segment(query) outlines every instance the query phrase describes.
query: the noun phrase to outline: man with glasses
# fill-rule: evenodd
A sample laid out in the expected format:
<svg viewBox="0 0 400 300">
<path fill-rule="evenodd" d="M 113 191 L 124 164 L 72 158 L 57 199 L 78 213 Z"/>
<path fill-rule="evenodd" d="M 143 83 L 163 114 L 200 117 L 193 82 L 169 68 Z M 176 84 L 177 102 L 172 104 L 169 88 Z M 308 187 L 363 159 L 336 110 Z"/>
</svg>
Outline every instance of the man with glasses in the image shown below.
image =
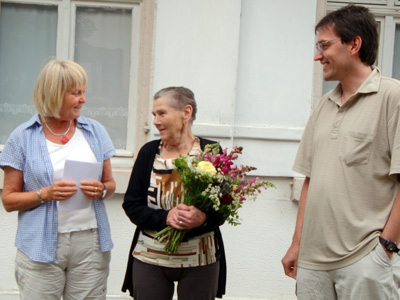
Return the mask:
<svg viewBox="0 0 400 300">
<path fill-rule="evenodd" d="M 335 89 L 327 93 L 314 108 L 303 135 L 293 169 L 306 176 L 301 194 L 295 231 L 291 245 L 282 261 L 286 275 L 297 279 L 297 295 L 299 300 L 361 299 L 366 300 L 399 299 L 400 261 L 397 244 L 400 240 L 400 195 L 399 191 L 400 155 L 400 81 L 384 77 L 374 65 L 378 47 L 378 34 L 375 20 L 366 7 L 349 5 L 325 16 L 316 26 L 317 42 L 314 60 L 322 63 L 325 81 L 336 80 L 340 82 Z"/>
</svg>

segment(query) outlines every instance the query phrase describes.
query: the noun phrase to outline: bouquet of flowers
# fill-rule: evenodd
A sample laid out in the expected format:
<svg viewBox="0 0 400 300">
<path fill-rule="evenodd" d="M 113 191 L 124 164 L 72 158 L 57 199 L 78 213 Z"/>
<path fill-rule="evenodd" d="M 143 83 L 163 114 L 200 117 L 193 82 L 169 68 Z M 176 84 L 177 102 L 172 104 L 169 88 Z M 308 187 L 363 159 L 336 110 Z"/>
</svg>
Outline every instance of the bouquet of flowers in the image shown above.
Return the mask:
<svg viewBox="0 0 400 300">
<path fill-rule="evenodd" d="M 183 203 L 187 205 L 192 205 L 205 212 L 213 210 L 219 213 L 230 224 L 235 226 L 240 224 L 238 211 L 242 206 L 243 201 L 247 199 L 255 199 L 262 188 L 266 189 L 274 185 L 269 182 L 260 180 L 256 178 L 249 180 L 246 179 L 247 173 L 257 169 L 254 167 L 241 165 L 236 167 L 233 162 L 242 152 L 243 148 L 235 146 L 229 154 L 225 148 L 221 154 L 219 142 L 211 145 L 207 145 L 202 153 L 198 157 L 185 155 L 181 156 L 174 161 L 178 174 L 181 178 L 184 189 Z M 168 226 L 156 234 L 157 241 L 165 243 L 165 250 L 169 253 L 176 253 L 179 246 L 189 230 L 179 230 L 170 226 Z"/>
</svg>

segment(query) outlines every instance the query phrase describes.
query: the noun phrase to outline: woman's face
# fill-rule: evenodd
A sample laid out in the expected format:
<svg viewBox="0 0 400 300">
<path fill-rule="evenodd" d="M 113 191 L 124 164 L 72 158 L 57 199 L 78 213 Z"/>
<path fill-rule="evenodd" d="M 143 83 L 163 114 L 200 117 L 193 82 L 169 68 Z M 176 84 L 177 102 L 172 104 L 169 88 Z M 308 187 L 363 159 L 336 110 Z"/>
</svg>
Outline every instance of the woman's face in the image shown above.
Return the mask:
<svg viewBox="0 0 400 300">
<path fill-rule="evenodd" d="M 171 142 L 179 138 L 182 132 L 184 126 L 185 118 L 185 114 L 184 110 L 180 110 L 175 108 L 170 105 L 170 101 L 176 101 L 169 96 L 164 96 L 166 97 L 161 97 L 154 101 L 152 113 L 154 117 L 153 123 L 158 130 L 161 136 L 161 139 L 166 142 Z"/>
<path fill-rule="evenodd" d="M 86 90 L 86 86 L 79 86 L 81 87 L 76 87 L 72 88 L 65 93 L 62 106 L 60 112 L 60 118 L 66 120 L 73 120 L 79 117 L 81 113 L 81 109 L 83 105 L 86 101 L 85 90 Z"/>
</svg>

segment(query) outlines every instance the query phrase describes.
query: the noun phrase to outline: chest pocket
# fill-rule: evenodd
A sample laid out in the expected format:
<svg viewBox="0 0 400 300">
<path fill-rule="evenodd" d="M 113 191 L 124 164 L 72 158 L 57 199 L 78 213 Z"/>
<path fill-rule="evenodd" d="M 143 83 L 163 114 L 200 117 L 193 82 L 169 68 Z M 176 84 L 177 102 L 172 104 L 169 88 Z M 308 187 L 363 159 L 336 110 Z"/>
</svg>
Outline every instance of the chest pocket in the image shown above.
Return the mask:
<svg viewBox="0 0 400 300">
<path fill-rule="evenodd" d="M 363 132 L 349 131 L 343 138 L 341 146 L 340 159 L 344 161 L 347 166 L 352 166 L 363 165 L 368 164 L 369 160 L 374 137 L 372 134 L 364 133 Z"/>
</svg>

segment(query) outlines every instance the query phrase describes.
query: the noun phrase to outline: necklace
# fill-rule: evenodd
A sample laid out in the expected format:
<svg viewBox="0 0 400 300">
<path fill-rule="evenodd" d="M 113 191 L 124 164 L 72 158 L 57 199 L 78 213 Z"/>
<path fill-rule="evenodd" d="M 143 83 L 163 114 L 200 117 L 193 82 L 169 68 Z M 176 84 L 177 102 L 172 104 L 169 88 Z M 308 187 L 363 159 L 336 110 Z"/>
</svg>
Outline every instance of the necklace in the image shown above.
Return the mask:
<svg viewBox="0 0 400 300">
<path fill-rule="evenodd" d="M 58 136 L 62 136 L 61 140 L 63 144 L 65 144 L 69 142 L 69 139 L 70 138 L 66 137 L 66 135 L 69 131 L 71 127 L 72 121 L 73 120 L 71 120 L 68 128 L 66 132 L 62 134 L 57 134 L 52 131 L 49 127 L 47 123 L 45 118 L 43 118 L 44 120 L 44 122 L 47 128 L 53 135 Z"/>
</svg>

